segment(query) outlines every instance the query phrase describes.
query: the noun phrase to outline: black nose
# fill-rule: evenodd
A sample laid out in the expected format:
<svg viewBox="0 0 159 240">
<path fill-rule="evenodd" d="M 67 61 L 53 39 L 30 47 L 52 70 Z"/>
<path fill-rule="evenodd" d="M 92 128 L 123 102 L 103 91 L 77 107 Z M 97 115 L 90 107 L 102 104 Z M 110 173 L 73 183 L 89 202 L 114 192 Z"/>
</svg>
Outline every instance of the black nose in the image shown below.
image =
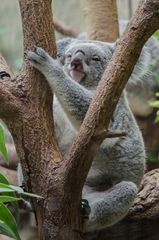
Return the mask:
<svg viewBox="0 0 159 240">
<path fill-rule="evenodd" d="M 76 57 L 76 56 L 72 58 L 71 62 L 71 66 L 73 66 L 77 67 L 81 65 L 82 65 L 82 59 L 78 57 Z"/>
<path fill-rule="evenodd" d="M 80 51 L 76 51 L 73 55 L 71 61 L 71 67 L 80 68 L 82 68 L 83 64 L 84 56 L 82 52 Z"/>
</svg>

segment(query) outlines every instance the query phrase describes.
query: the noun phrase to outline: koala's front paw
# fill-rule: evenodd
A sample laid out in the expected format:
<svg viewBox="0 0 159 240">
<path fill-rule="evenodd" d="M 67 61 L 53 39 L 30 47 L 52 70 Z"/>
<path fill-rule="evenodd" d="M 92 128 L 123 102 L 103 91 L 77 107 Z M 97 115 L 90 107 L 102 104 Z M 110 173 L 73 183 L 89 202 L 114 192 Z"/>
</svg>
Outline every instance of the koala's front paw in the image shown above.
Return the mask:
<svg viewBox="0 0 159 240">
<path fill-rule="evenodd" d="M 35 52 L 30 51 L 27 53 L 27 57 L 29 61 L 30 61 L 33 66 L 42 72 L 45 73 L 45 68 L 46 70 L 49 66 L 51 61 L 53 61 L 53 60 L 44 49 L 37 47 L 39 48 L 36 48 Z"/>
<path fill-rule="evenodd" d="M 88 200 L 84 199 L 81 200 L 80 211 L 80 213 L 83 223 L 84 221 L 89 219 L 90 211 L 91 213 L 91 208 L 90 208 Z"/>
</svg>

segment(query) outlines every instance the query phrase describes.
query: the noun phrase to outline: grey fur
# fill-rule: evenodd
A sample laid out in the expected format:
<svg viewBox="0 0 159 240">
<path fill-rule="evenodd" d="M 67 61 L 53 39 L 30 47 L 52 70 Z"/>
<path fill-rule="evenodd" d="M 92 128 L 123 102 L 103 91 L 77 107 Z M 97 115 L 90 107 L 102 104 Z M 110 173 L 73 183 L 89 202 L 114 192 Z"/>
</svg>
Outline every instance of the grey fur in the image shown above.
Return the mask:
<svg viewBox="0 0 159 240">
<path fill-rule="evenodd" d="M 133 115 L 129 107 L 125 91 L 123 93 L 118 103 L 109 127 L 112 131 L 117 130 L 123 130 L 127 132 L 127 136 L 111 139 L 105 139 L 101 145 L 94 159 L 86 180 L 83 190 L 83 198 L 88 200 L 91 208 L 91 212 L 88 219 L 84 223 L 83 231 L 90 231 L 104 228 L 112 225 L 119 221 L 126 215 L 136 196 L 140 182 L 144 173 L 145 163 L 145 151 L 142 137 Z M 42 48 L 37 48 L 36 52 L 28 52 L 28 58 L 32 65 L 44 74 L 52 90 L 55 92 L 56 98 L 54 102 L 54 112 L 56 132 L 60 148 L 65 155 L 73 139 L 76 135 L 87 110 L 97 85 L 100 80 L 101 76 L 113 53 L 114 44 L 105 43 L 94 41 L 86 41 L 67 39 L 57 42 L 59 61 L 52 59 Z M 82 73 L 70 70 L 70 64 L 74 61 L 80 61 Z M 142 56 L 137 64 L 144 68 Z M 130 79 L 134 81 L 135 75 L 135 71 Z M 138 72 L 142 71 L 135 70 Z M 139 77 L 137 72 L 137 77 Z"/>
</svg>

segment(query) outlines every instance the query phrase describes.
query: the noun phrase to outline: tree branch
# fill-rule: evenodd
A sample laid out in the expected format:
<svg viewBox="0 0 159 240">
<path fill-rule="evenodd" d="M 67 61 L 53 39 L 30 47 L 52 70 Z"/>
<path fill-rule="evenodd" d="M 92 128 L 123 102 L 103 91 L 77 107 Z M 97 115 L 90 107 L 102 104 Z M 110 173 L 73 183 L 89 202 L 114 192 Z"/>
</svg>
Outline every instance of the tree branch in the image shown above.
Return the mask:
<svg viewBox="0 0 159 240">
<path fill-rule="evenodd" d="M 78 32 L 77 32 L 72 28 L 64 23 L 60 20 L 55 17 L 53 19 L 55 30 L 65 36 L 71 37 L 75 38 L 79 35 Z"/>
<path fill-rule="evenodd" d="M 18 100 L 16 96 L 14 96 L 11 90 L 10 84 L 11 78 L 12 75 L 13 77 L 13 74 L 9 66 L 2 55 L 0 54 L 0 93 L 0 116 L 4 118 L 7 118 L 12 116 L 12 118 L 17 117 L 17 112 L 19 115 L 20 111 L 21 105 L 19 100 Z"/>
<path fill-rule="evenodd" d="M 103 130 L 105 131 L 95 133 L 94 138 L 95 142 L 97 140 L 104 140 L 106 138 L 113 138 L 125 136 L 128 134 L 124 131 L 117 131 Z"/>
<path fill-rule="evenodd" d="M 17 117 L 17 112 L 19 115 L 21 107 L 21 106 L 19 102 L 15 96 L 8 90 L 6 85 L 0 81 L 0 114 L 1 118 L 10 118 L 12 114 L 12 118 Z"/>
<path fill-rule="evenodd" d="M 3 71 L 4 71 L 10 75 L 11 77 L 13 74 L 9 66 L 2 55 L 1 53 L 0 56 L 0 72 Z"/>
</svg>

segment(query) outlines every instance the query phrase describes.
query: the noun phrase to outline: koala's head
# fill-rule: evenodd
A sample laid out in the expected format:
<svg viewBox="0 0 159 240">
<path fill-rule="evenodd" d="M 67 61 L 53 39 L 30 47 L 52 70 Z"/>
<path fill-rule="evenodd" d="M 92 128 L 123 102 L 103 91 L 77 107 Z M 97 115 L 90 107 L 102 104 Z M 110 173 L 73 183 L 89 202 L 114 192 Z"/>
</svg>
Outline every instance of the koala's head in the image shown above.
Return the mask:
<svg viewBox="0 0 159 240">
<path fill-rule="evenodd" d="M 80 84 L 89 89 L 95 88 L 98 84 L 105 69 L 105 68 L 109 61 L 112 55 L 114 47 L 114 44 L 105 43 L 94 41 L 78 40 L 74 40 L 69 43 L 65 48 L 65 49 L 61 55 L 59 56 L 64 70 L 72 79 L 76 81 Z"/>
</svg>

